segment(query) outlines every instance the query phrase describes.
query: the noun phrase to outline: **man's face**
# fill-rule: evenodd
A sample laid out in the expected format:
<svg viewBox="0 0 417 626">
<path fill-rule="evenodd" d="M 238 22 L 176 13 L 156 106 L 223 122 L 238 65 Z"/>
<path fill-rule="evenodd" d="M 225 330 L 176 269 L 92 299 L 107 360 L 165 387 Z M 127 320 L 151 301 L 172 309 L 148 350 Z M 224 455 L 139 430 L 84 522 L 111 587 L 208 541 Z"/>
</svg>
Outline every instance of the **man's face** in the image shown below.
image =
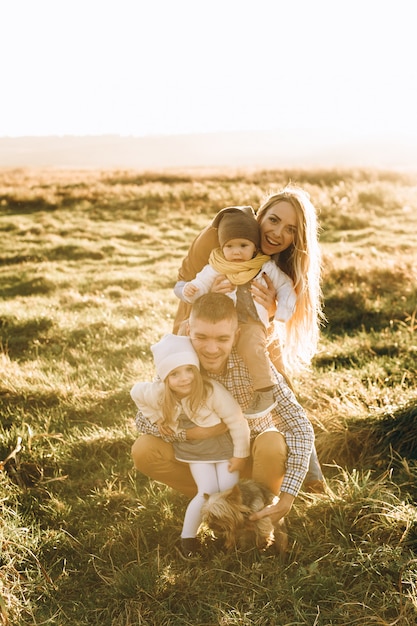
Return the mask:
<svg viewBox="0 0 417 626">
<path fill-rule="evenodd" d="M 221 374 L 224 370 L 226 363 L 234 344 L 237 332 L 237 324 L 236 320 L 230 320 L 226 319 L 215 323 L 196 318 L 191 318 L 189 322 L 189 333 L 192 344 L 197 353 L 201 365 L 207 372 L 215 374 Z"/>
</svg>

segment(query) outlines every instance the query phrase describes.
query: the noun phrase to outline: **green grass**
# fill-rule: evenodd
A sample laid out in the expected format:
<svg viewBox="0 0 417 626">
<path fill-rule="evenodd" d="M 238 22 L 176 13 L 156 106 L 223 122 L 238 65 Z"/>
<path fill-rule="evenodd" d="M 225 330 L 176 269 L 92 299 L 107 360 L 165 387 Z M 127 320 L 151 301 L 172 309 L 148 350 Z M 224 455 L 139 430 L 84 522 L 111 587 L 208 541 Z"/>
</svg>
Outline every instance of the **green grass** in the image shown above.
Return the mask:
<svg viewBox="0 0 417 626">
<path fill-rule="evenodd" d="M 44 171 L 6 170 L 0 171 L 0 416 L 0 461 L 10 457 L 0 474 L 0 625 L 108 626 L 287 626 L 414 625 L 417 607 L 417 272 L 417 177 L 411 174 L 355 170 L 224 172 Z M 171 329 L 177 303 L 172 291 L 179 265 L 195 235 L 219 209 L 232 204 L 259 204 L 265 194 L 282 186 L 290 180 L 306 187 L 319 210 L 324 261 L 323 286 L 327 322 L 313 367 L 295 379 L 296 392 L 312 421 L 328 488 L 324 497 L 301 493 L 288 517 L 291 551 L 284 562 L 271 553 L 217 553 L 206 530 L 203 556 L 198 563 L 185 563 L 174 550 L 188 499 L 134 472 L 129 451 L 135 437 L 134 408 L 129 392 L 133 382 L 153 376 L 149 345 Z"/>
</svg>

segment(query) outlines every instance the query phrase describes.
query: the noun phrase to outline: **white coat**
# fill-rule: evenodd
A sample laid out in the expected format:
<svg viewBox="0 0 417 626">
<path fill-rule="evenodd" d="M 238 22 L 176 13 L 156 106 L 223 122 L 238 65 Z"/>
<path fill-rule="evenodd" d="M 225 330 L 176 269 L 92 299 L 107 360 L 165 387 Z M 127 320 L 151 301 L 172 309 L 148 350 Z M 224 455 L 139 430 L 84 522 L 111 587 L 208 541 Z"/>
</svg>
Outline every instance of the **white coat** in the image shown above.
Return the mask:
<svg viewBox="0 0 417 626">
<path fill-rule="evenodd" d="M 266 286 L 266 282 L 261 274 L 266 273 L 273 283 L 276 291 L 277 303 L 277 309 L 275 315 L 276 320 L 282 322 L 287 322 L 291 317 L 294 312 L 297 297 L 293 285 L 293 280 L 279 268 L 274 261 L 270 260 L 264 264 L 259 272 L 253 280 L 255 280 Z M 196 276 L 190 283 L 197 287 L 199 291 L 191 299 L 182 294 L 184 300 L 190 303 L 194 302 L 197 298 L 211 291 L 214 280 L 221 274 L 210 265 L 208 263 Z M 266 308 L 254 301 L 259 318 L 266 328 L 269 326 L 269 317 Z M 236 289 L 227 294 L 236 304 Z"/>
<path fill-rule="evenodd" d="M 209 427 L 217 424 L 223 421 L 228 428 L 233 442 L 234 450 L 234 456 L 238 458 L 247 458 L 250 453 L 250 429 L 239 405 L 230 393 L 217 381 L 211 380 L 213 391 L 208 396 L 204 405 L 200 407 L 197 413 L 192 413 L 189 406 L 189 399 L 185 398 L 178 402 L 177 410 L 172 420 L 173 430 L 178 433 L 178 417 L 183 411 L 189 419 L 198 426 Z M 154 382 L 140 382 L 135 384 L 131 390 L 131 397 L 141 412 L 151 423 L 155 423 L 162 418 L 162 403 L 165 391 L 165 384 L 159 380 Z"/>
</svg>

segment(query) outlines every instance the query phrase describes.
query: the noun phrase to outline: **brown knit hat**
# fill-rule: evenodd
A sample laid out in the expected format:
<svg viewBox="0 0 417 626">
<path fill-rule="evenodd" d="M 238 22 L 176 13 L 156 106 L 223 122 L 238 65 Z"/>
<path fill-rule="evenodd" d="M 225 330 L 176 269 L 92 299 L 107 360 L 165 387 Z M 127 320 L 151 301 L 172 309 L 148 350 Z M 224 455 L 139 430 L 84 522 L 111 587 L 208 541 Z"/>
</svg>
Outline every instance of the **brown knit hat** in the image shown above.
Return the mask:
<svg viewBox="0 0 417 626">
<path fill-rule="evenodd" d="M 225 213 L 222 217 L 218 225 L 218 238 L 221 249 L 229 240 L 238 238 L 247 239 L 254 243 L 257 249 L 259 248 L 260 242 L 260 234 L 259 225 L 254 216 L 242 211 Z"/>
</svg>

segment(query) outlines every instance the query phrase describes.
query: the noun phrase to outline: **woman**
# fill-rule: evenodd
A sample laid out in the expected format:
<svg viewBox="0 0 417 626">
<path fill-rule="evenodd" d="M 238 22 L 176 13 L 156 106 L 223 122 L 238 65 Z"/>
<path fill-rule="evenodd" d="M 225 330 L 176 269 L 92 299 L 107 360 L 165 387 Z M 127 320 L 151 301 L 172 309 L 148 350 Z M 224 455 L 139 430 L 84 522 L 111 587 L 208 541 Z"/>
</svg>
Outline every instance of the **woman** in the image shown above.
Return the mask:
<svg viewBox="0 0 417 626">
<path fill-rule="evenodd" d="M 293 371 L 309 365 L 317 350 L 320 326 L 324 319 L 322 311 L 320 278 L 321 272 L 321 255 L 318 240 L 318 231 L 316 211 L 310 200 L 308 193 L 294 186 L 287 186 L 282 191 L 270 195 L 259 208 L 257 218 L 261 233 L 261 251 L 272 258 L 280 269 L 292 279 L 297 297 L 294 313 L 289 321 L 275 328 L 280 336 L 279 340 L 272 332 L 268 348 L 271 359 L 275 366 L 288 380 L 287 371 Z M 218 235 L 218 226 L 224 215 L 241 211 L 245 207 L 229 207 L 220 211 L 213 220 L 197 237 L 192 244 L 178 274 L 178 281 L 191 281 L 208 261 L 211 251 L 219 246 Z M 258 282 L 252 282 L 252 294 L 255 301 L 268 309 L 270 317 L 274 316 L 276 305 L 276 293 L 271 281 L 265 276 L 266 287 Z M 173 333 L 181 333 L 181 323 L 189 317 L 190 305 L 180 301 L 173 327 Z M 225 276 L 219 276 L 213 285 L 212 292 L 229 293 L 234 288 Z"/>
</svg>

